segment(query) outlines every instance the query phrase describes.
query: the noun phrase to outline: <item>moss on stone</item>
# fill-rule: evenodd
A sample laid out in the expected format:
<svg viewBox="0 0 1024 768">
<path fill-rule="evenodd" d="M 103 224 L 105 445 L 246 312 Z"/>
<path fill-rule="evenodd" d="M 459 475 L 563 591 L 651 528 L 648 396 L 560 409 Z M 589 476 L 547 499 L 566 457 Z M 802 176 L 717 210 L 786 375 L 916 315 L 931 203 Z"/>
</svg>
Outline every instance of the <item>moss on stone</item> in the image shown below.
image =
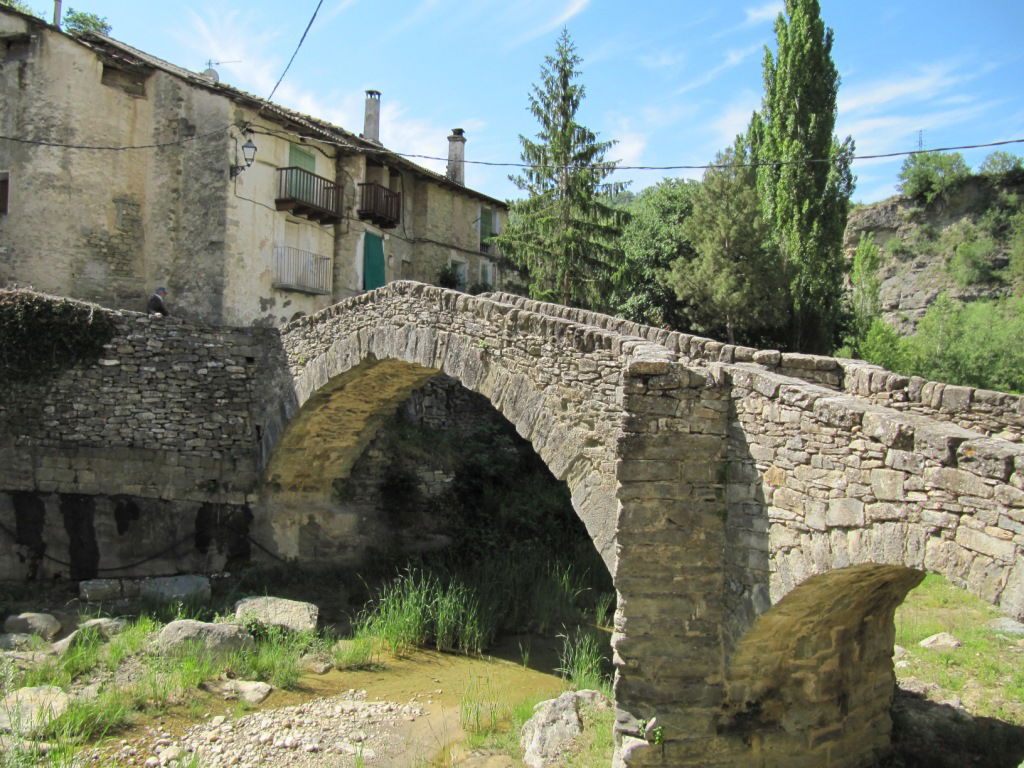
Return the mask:
<svg viewBox="0 0 1024 768">
<path fill-rule="evenodd" d="M 93 305 L 25 290 L 0 291 L 0 383 L 25 382 L 47 377 L 78 364 L 95 361 L 102 354 L 103 348 L 113 337 L 116 327 L 110 312 Z"/>
</svg>

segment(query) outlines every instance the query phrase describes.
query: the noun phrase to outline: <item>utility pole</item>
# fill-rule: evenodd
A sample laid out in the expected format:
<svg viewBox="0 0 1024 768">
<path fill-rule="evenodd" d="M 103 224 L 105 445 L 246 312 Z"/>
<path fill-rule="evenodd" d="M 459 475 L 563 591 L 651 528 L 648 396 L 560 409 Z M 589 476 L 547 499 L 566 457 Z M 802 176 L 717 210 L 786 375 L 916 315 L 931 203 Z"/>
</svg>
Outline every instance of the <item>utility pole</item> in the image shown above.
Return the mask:
<svg viewBox="0 0 1024 768">
<path fill-rule="evenodd" d="M 54 0 L 54 8 L 53 25 L 60 28 L 61 24 L 62 8 L 62 0 Z"/>
</svg>

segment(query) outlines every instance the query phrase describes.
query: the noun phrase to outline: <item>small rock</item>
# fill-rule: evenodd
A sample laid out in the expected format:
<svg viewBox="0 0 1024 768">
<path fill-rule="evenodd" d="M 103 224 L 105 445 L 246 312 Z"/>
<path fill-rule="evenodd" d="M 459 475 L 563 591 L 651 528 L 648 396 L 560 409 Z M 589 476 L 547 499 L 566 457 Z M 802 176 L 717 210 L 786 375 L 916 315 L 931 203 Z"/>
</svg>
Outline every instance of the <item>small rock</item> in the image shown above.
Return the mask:
<svg viewBox="0 0 1024 768">
<path fill-rule="evenodd" d="M 175 760 L 179 760 L 183 754 L 181 749 L 176 746 L 169 746 L 159 751 L 158 756 L 159 764 L 165 766 Z"/>
<path fill-rule="evenodd" d="M 924 639 L 918 643 L 922 647 L 934 649 L 949 649 L 961 647 L 962 643 L 956 638 L 950 634 L 945 632 L 941 632 Z"/>
<path fill-rule="evenodd" d="M 524 725 L 521 731 L 521 745 L 524 751 L 523 762 L 532 768 L 553 768 L 564 763 L 563 752 L 582 731 L 583 725 L 579 712 L 582 705 L 605 707 L 609 706 L 603 695 L 596 691 L 566 692 L 555 699 L 542 702 L 535 707 L 534 714 Z"/>
<path fill-rule="evenodd" d="M 170 652 L 193 643 L 202 645 L 214 653 L 227 653 L 240 649 L 250 649 L 254 644 L 253 639 L 243 627 L 235 624 L 218 624 L 189 620 L 176 620 L 166 625 L 160 632 L 157 638 L 157 647 L 163 652 Z"/>
<path fill-rule="evenodd" d="M 70 702 L 68 695 L 56 686 L 40 686 L 17 689 L 0 700 L 0 731 L 7 731 L 28 736 L 65 712 Z"/>
<path fill-rule="evenodd" d="M 212 718 L 209 722 L 210 726 L 214 727 L 218 727 L 222 725 L 226 721 L 226 717 L 222 715 L 219 715 Z"/>
<path fill-rule="evenodd" d="M 898 645 L 894 645 L 892 657 L 895 659 L 901 659 L 908 655 L 909 651 L 905 648 Z"/>
<path fill-rule="evenodd" d="M 300 664 L 303 669 L 317 675 L 322 675 L 327 673 L 333 668 L 331 663 L 313 654 L 306 654 L 300 660 Z"/>
<path fill-rule="evenodd" d="M 0 634 L 0 650 L 20 650 L 27 649 L 31 642 L 33 635 L 25 633 L 18 632 L 10 633 Z"/>
<path fill-rule="evenodd" d="M 265 596 L 263 597 L 248 597 L 238 601 L 235 606 L 235 617 L 240 620 L 251 619 L 266 626 L 277 626 L 297 632 L 315 630 L 317 625 L 319 609 L 315 604 L 274 597 Z"/>
<path fill-rule="evenodd" d="M 39 635 L 49 642 L 61 631 L 61 624 L 55 617 L 47 613 L 36 613 L 29 612 L 7 617 L 4 623 L 4 632 L 9 633 Z"/>
<path fill-rule="evenodd" d="M 1006 617 L 1002 617 L 991 621 L 988 625 L 990 629 L 1000 633 L 1016 635 L 1024 635 L 1024 623 Z"/>
<path fill-rule="evenodd" d="M 232 680 L 227 682 L 223 687 L 226 692 L 234 693 L 239 699 L 251 704 L 258 704 L 265 700 L 273 689 L 272 686 L 264 682 Z"/>
</svg>

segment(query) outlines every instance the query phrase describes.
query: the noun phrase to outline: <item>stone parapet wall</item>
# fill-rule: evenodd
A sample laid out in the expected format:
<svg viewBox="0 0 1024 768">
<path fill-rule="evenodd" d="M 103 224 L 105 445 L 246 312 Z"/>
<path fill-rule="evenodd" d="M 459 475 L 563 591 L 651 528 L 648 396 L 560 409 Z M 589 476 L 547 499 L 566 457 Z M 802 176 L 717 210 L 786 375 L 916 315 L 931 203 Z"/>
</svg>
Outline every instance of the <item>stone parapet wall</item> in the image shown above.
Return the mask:
<svg viewBox="0 0 1024 768">
<path fill-rule="evenodd" d="M 859 360 L 757 349 L 724 343 L 695 335 L 655 328 L 619 318 L 590 311 L 537 301 L 511 294 L 497 292 L 486 295 L 495 301 L 574 322 L 611 330 L 626 335 L 637 336 L 662 345 L 682 358 L 710 363 L 755 363 L 771 371 L 853 394 L 869 397 L 876 402 L 900 410 L 909 410 L 1018 443 L 1024 441 L 1024 396 L 928 381 L 920 377 L 907 377 Z"/>
<path fill-rule="evenodd" d="M 94 364 L 82 364 L 28 381 L 2 381 L 4 395 L 0 402 L 0 489 L 89 494 L 112 493 L 154 498 L 242 503 L 258 482 L 256 455 L 259 401 L 263 398 L 261 376 L 273 340 L 266 330 L 213 328 L 190 324 L 176 318 L 153 318 L 133 312 L 95 309 L 108 314 L 117 330 Z"/>
<path fill-rule="evenodd" d="M 1024 447 L 911 412 L 900 412 L 749 366 L 728 366 L 735 412 L 731 435 L 730 508 L 734 524 L 747 533 L 736 541 L 747 541 L 746 549 L 770 553 L 772 604 L 813 574 L 861 563 L 895 564 L 939 573 L 1017 617 L 1024 616 Z"/>
</svg>

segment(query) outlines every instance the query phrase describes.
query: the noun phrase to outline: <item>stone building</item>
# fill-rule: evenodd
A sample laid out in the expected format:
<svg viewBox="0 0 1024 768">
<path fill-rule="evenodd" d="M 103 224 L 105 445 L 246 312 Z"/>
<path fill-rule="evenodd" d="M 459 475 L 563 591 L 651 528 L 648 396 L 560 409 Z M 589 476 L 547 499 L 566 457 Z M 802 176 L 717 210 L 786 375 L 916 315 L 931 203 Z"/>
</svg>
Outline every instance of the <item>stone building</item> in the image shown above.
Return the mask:
<svg viewBox="0 0 1024 768">
<path fill-rule="evenodd" d="M 384 148 L 379 140 L 380 92 L 367 91 L 364 132 L 358 135 L 318 119 L 283 108 L 218 81 L 216 72 L 193 73 L 105 36 L 72 37 L 41 20 L 0 6 L 0 161 L 0 284 L 17 284 L 118 308 L 141 309 L 154 285 L 167 285 L 172 310 L 199 321 L 235 325 L 277 325 L 401 277 L 437 284 L 443 271 L 463 288 L 505 286 L 495 249 L 486 239 L 501 229 L 508 209 L 503 202 L 465 187 L 463 168 L 465 137 L 459 128 L 448 137 L 448 173 L 441 176 Z"/>
</svg>

